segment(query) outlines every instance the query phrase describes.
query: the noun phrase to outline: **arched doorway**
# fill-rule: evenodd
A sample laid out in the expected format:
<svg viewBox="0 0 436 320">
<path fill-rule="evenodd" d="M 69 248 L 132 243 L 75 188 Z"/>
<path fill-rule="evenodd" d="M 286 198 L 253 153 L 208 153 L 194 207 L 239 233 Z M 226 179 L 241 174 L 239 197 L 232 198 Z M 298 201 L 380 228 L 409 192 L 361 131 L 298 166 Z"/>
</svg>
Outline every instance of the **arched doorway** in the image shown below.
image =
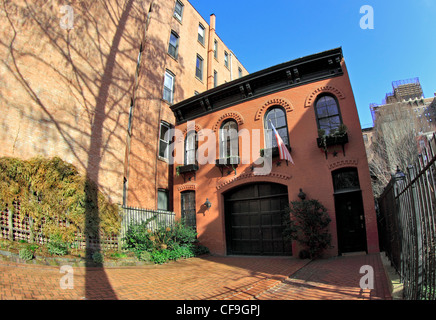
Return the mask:
<svg viewBox="0 0 436 320">
<path fill-rule="evenodd" d="M 362 195 L 358 176 L 358 172 L 356 168 L 344 168 L 332 172 L 334 191 L 335 205 L 337 225 L 338 241 L 338 248 L 339 254 L 351 252 L 367 251 L 366 238 L 366 231 L 363 204 Z"/>
<path fill-rule="evenodd" d="M 254 183 L 238 187 L 229 191 L 224 194 L 225 206 L 226 237 L 228 254 L 254 255 L 292 255 L 291 243 L 283 239 L 284 219 L 285 208 L 288 204 L 288 191 L 286 186 L 272 183 Z"/>
</svg>

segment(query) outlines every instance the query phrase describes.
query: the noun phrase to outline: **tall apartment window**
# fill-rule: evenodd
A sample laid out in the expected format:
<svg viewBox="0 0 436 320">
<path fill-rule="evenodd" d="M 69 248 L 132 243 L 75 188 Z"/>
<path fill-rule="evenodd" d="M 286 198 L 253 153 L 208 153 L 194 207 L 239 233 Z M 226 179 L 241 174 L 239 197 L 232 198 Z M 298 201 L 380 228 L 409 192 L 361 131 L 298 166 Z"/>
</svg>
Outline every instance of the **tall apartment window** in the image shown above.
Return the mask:
<svg viewBox="0 0 436 320">
<path fill-rule="evenodd" d="M 196 67 L 196 77 L 200 79 L 201 81 L 203 78 L 203 59 L 198 55 L 197 54 Z"/>
<path fill-rule="evenodd" d="M 230 120 L 223 123 L 220 132 L 220 158 L 224 158 L 232 156 L 239 156 L 239 147 L 238 143 L 239 141 L 238 130 L 238 126 L 235 120 Z"/>
<path fill-rule="evenodd" d="M 341 116 L 339 111 L 339 107 L 337 101 L 333 96 L 329 95 L 323 95 L 317 99 L 315 105 L 315 110 L 318 124 L 318 128 L 325 130 L 325 133 L 328 134 L 333 130 L 338 128 L 342 122 Z"/>
<path fill-rule="evenodd" d="M 218 56 L 218 44 L 217 40 L 214 40 L 214 56 L 217 60 Z"/>
<path fill-rule="evenodd" d="M 205 28 L 200 24 L 199 23 L 198 32 L 198 41 L 202 44 L 204 45 L 205 33 Z"/>
<path fill-rule="evenodd" d="M 131 100 L 129 113 L 128 126 L 128 134 L 131 135 L 132 124 L 133 116 L 134 103 L 132 98 Z"/>
<path fill-rule="evenodd" d="M 170 35 L 169 45 L 168 52 L 170 55 L 176 59 L 177 59 L 178 55 L 179 37 L 173 30 Z"/>
<path fill-rule="evenodd" d="M 181 216 L 186 225 L 191 227 L 196 228 L 196 208 L 195 195 L 195 191 L 186 191 L 181 193 Z"/>
<path fill-rule="evenodd" d="M 238 69 L 239 78 L 243 77 L 242 76 L 242 70 L 239 66 Z"/>
<path fill-rule="evenodd" d="M 175 76 L 170 71 L 166 70 L 165 74 L 164 85 L 163 99 L 169 102 L 169 103 L 173 103 L 174 91 L 174 80 Z"/>
<path fill-rule="evenodd" d="M 158 189 L 158 200 L 157 209 L 160 210 L 169 211 L 169 190 L 163 189 Z"/>
<path fill-rule="evenodd" d="M 289 141 L 287 124 L 285 111 L 281 107 L 273 107 L 268 110 L 265 116 L 264 124 L 266 137 L 265 138 L 266 148 L 272 148 L 277 147 L 277 141 L 272 130 L 271 123 L 273 124 L 276 130 L 282 139 L 285 145 L 289 146 Z M 268 133 L 271 133 L 270 137 Z"/>
<path fill-rule="evenodd" d="M 214 70 L 214 87 L 217 87 L 218 85 L 218 76 L 217 71 Z"/>
<path fill-rule="evenodd" d="M 182 19 L 184 6 L 179 0 L 176 0 L 174 13 L 174 17 L 176 17 L 181 23 Z"/>
<path fill-rule="evenodd" d="M 188 132 L 185 141 L 185 165 L 194 164 L 196 164 L 196 152 L 198 148 L 198 145 L 197 136 L 196 132 L 192 130 Z"/>
<path fill-rule="evenodd" d="M 227 52 L 225 50 L 224 55 L 224 63 L 226 67 L 229 67 L 229 56 Z"/>
<path fill-rule="evenodd" d="M 171 141 L 169 139 L 169 134 L 166 138 L 166 133 L 170 130 L 171 126 L 167 123 L 163 121 L 162 120 L 160 127 L 160 133 L 159 152 L 159 156 L 166 159 L 169 159 L 169 146 Z"/>
</svg>

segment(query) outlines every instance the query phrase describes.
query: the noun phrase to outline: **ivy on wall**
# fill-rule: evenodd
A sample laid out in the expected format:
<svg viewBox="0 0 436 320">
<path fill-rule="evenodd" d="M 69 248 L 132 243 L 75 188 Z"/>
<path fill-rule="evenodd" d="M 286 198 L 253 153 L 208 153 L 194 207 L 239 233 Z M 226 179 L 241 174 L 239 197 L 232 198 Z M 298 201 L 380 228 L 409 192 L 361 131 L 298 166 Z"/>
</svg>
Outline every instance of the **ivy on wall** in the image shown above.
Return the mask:
<svg viewBox="0 0 436 320">
<path fill-rule="evenodd" d="M 95 237 L 99 234 L 107 235 L 119 233 L 121 225 L 121 217 L 118 206 L 110 202 L 98 189 L 95 183 L 86 177 L 80 174 L 76 167 L 56 157 L 50 159 L 39 157 L 28 160 L 6 157 L 1 157 L 0 162 L 0 206 L 12 210 L 15 203 L 20 202 L 20 218 L 28 217 L 32 219 L 33 223 L 31 232 L 40 233 L 49 238 L 54 235 L 61 235 L 64 241 L 72 241 L 77 233 Z"/>
</svg>

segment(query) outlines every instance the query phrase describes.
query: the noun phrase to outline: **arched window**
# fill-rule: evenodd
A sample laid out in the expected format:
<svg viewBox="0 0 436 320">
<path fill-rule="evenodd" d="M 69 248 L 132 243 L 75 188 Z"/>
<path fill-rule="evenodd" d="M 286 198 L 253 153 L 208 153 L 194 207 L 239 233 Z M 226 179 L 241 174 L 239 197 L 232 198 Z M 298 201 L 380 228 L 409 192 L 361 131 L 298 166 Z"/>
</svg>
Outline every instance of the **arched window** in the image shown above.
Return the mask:
<svg viewBox="0 0 436 320">
<path fill-rule="evenodd" d="M 315 111 L 318 125 L 318 129 L 325 130 L 325 134 L 329 134 L 333 130 L 337 129 L 342 123 L 339 106 L 336 98 L 330 95 L 323 95 L 318 97 L 315 104 Z"/>
<path fill-rule="evenodd" d="M 185 141 L 185 165 L 194 164 L 196 164 L 196 155 L 198 147 L 197 134 L 194 130 L 192 130 L 187 133 Z"/>
<path fill-rule="evenodd" d="M 277 106 L 269 109 L 266 114 L 264 122 L 265 134 L 265 140 L 266 148 L 272 148 L 277 147 L 277 141 L 272 131 L 271 123 L 273 124 L 278 133 L 285 144 L 289 147 L 289 140 L 287 123 L 286 118 L 286 114 L 283 108 Z M 268 139 L 270 131 L 271 133 L 270 138 Z"/>
<path fill-rule="evenodd" d="M 339 193 L 355 191 L 360 190 L 360 186 L 357 168 L 342 168 L 344 169 L 339 169 L 332 172 L 333 184 L 335 193 Z"/>
<path fill-rule="evenodd" d="M 236 156 L 239 156 L 238 130 L 238 123 L 234 120 L 229 120 L 224 122 L 219 132 L 220 140 L 220 158 L 224 158 Z"/>
</svg>

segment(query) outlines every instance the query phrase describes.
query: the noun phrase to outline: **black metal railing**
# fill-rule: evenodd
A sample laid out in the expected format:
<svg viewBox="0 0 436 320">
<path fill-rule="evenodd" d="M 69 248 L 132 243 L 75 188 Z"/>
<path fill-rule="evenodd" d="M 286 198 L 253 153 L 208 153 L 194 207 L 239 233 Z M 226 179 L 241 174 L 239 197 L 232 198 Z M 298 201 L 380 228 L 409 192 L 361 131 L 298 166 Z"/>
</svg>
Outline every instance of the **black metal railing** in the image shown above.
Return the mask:
<svg viewBox="0 0 436 320">
<path fill-rule="evenodd" d="M 399 273 L 404 287 L 404 299 L 413 300 L 436 300 L 436 294 L 436 193 L 436 137 L 435 134 L 414 164 L 408 166 L 404 175 L 399 169 L 378 201 L 380 213 L 379 218 L 381 245 L 386 252 L 392 263 Z"/>
</svg>

